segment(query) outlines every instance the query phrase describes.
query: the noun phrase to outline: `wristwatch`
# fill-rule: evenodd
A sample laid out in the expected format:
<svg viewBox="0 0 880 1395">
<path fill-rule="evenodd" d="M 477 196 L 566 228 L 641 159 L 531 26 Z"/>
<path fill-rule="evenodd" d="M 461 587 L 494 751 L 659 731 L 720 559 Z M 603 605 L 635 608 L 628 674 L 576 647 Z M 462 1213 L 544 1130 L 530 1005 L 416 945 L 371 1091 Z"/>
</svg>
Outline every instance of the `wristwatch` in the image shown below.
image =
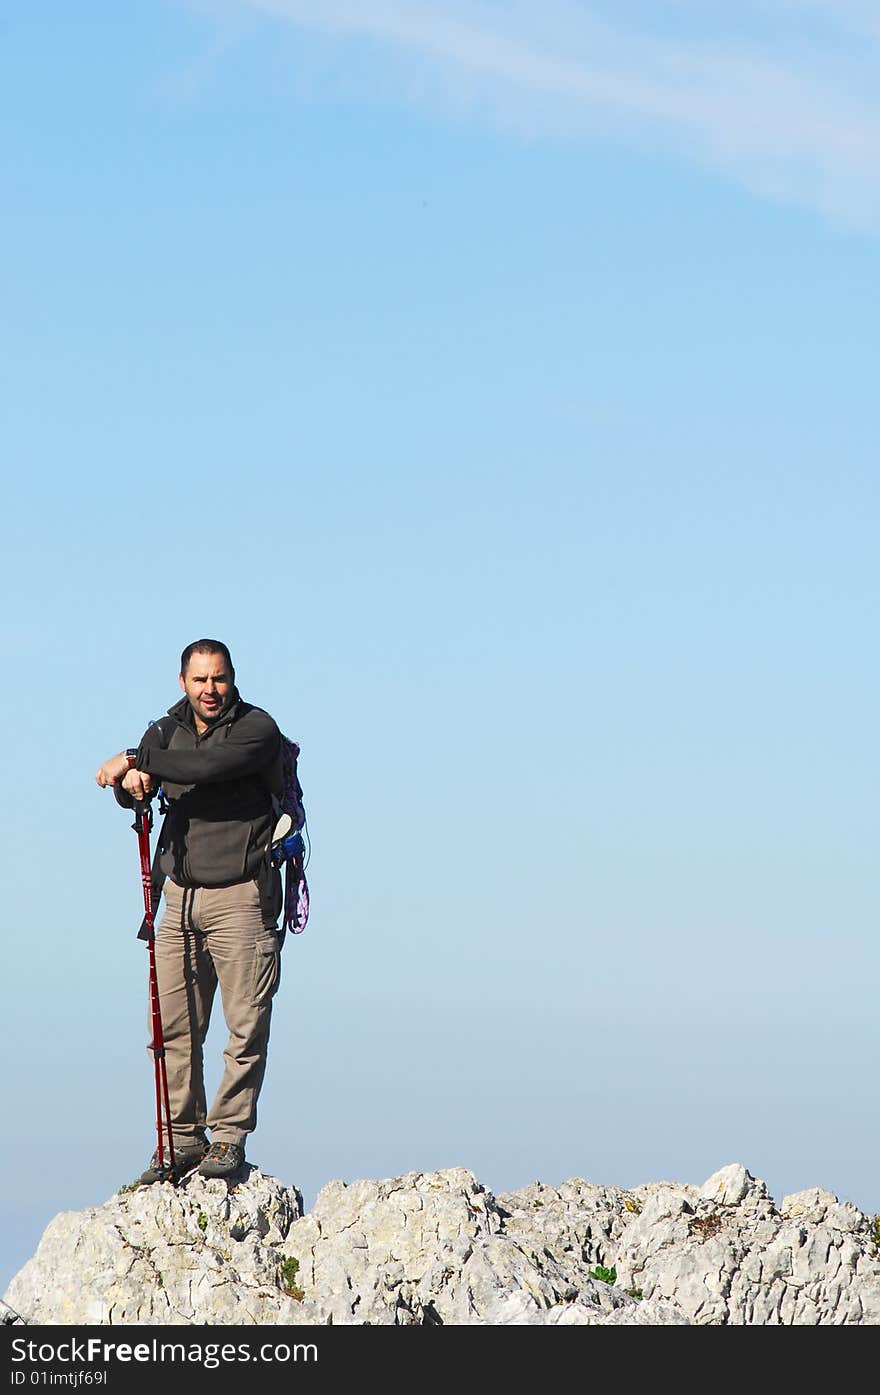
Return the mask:
<svg viewBox="0 0 880 1395">
<path fill-rule="evenodd" d="M 126 748 L 125 755 L 128 761 L 128 768 L 130 770 L 136 766 L 137 760 L 138 748 Z"/>
</svg>

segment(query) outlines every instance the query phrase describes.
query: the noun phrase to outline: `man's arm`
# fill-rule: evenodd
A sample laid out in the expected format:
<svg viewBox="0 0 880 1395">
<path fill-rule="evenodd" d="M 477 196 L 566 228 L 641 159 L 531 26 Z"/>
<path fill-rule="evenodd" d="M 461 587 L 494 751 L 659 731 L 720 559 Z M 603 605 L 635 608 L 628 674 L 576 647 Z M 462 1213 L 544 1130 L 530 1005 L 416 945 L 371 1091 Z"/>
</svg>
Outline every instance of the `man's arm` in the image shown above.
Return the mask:
<svg viewBox="0 0 880 1395">
<path fill-rule="evenodd" d="M 130 808 L 136 801 L 142 801 L 151 797 L 157 784 L 149 772 L 138 769 L 135 757 L 126 752 L 108 758 L 96 773 L 96 781 L 103 788 L 112 787 L 118 803 L 123 807 Z"/>
<path fill-rule="evenodd" d="M 124 751 L 106 759 L 96 772 L 95 779 L 102 788 L 121 784 L 124 778 L 137 762 Z"/>
<path fill-rule="evenodd" d="M 264 769 L 277 756 L 280 746 L 280 732 L 273 719 L 260 709 L 253 708 L 231 725 L 222 739 L 190 749 L 171 750 L 156 744 L 153 730 L 147 732 L 137 754 L 137 770 L 155 777 L 159 782 L 166 780 L 181 784 L 201 784 L 229 780 Z"/>
<path fill-rule="evenodd" d="M 103 788 L 112 787 L 118 803 L 123 807 L 132 808 L 134 803 L 151 797 L 158 785 L 149 773 L 139 768 L 137 762 L 137 752 L 140 748 L 133 748 L 110 757 L 102 763 L 95 775 L 97 783 Z M 147 730 L 141 740 L 141 748 L 148 739 L 158 744 L 164 738 L 161 729 L 154 722 Z"/>
</svg>

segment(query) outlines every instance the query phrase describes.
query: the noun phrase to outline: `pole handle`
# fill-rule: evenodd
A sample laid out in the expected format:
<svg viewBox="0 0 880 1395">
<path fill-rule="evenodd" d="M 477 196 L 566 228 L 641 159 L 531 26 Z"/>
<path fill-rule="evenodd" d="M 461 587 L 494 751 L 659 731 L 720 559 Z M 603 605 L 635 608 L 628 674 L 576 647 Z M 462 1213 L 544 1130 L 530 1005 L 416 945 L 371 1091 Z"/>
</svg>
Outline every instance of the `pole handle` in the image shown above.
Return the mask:
<svg viewBox="0 0 880 1395">
<path fill-rule="evenodd" d="M 134 802 L 134 821 L 132 825 L 133 829 L 140 834 L 145 827 L 148 833 L 152 830 L 153 822 L 153 814 L 152 810 L 151 799 L 149 799 Z"/>
</svg>

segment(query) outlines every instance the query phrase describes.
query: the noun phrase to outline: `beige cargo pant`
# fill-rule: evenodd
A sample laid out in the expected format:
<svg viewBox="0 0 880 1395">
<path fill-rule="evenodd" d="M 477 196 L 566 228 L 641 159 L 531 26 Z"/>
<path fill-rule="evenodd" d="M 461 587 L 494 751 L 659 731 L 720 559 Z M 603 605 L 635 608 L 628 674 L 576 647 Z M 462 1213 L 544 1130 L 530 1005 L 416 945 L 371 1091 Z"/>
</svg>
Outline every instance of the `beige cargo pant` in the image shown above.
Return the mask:
<svg viewBox="0 0 880 1395">
<path fill-rule="evenodd" d="M 264 926 L 256 883 L 252 881 L 221 888 L 183 888 L 166 880 L 164 913 L 156 928 L 155 955 L 174 1148 L 193 1146 L 209 1128 L 212 1142 L 243 1144 L 256 1125 L 257 1103 L 264 1076 L 273 998 L 280 980 L 280 949 L 274 925 Z M 223 1053 L 224 1072 L 209 1112 L 207 1108 L 203 1066 L 203 1050 L 218 982 L 229 1038 Z M 152 1053 L 152 1014 L 148 1003 L 148 1041 Z"/>
</svg>

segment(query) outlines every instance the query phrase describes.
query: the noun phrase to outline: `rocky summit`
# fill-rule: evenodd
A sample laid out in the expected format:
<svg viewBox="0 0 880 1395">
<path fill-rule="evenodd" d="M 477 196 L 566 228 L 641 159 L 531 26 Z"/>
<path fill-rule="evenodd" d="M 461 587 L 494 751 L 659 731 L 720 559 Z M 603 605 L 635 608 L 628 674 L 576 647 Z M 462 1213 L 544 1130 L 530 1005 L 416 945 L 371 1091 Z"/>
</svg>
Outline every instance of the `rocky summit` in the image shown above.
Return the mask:
<svg viewBox="0 0 880 1395">
<path fill-rule="evenodd" d="M 249 1165 L 234 1185 L 192 1174 L 177 1187 L 167 1183 L 121 1192 L 94 1209 L 58 1214 L 47 1228 L 35 1254 L 13 1278 L 3 1302 L 29 1324 L 537 1325 L 847 1325 L 880 1323 L 880 1221 L 819 1187 L 799 1192 L 775 1204 L 763 1182 L 737 1163 L 723 1167 L 701 1185 L 659 1181 L 624 1189 L 573 1178 L 556 1187 L 536 1182 L 516 1191 L 492 1194 L 464 1167 L 410 1174 L 384 1180 L 331 1181 L 319 1192 L 313 1211 L 304 1214 L 301 1192 Z"/>
</svg>

